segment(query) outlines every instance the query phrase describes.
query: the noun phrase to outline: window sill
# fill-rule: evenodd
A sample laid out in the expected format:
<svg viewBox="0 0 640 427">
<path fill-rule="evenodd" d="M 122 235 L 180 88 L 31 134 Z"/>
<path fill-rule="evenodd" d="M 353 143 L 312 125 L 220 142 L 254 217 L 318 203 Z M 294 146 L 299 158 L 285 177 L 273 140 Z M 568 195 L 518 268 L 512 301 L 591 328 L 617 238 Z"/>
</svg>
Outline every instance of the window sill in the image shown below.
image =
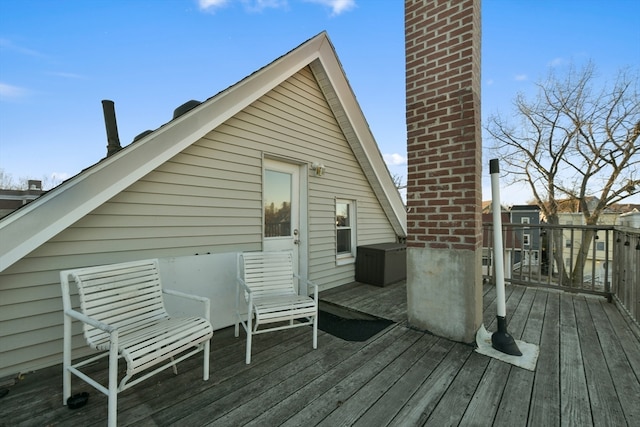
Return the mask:
<svg viewBox="0 0 640 427">
<path fill-rule="evenodd" d="M 339 266 L 343 265 L 354 264 L 355 262 L 355 257 L 353 256 L 343 256 L 341 257 L 337 257 L 336 260 L 336 265 Z"/>
</svg>

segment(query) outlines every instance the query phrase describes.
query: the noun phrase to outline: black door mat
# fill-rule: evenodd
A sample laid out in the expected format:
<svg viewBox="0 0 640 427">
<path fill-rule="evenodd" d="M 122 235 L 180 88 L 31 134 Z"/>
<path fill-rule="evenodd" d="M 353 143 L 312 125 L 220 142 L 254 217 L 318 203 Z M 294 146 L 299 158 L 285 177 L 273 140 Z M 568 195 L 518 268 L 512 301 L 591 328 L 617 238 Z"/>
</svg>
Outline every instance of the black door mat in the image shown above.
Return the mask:
<svg viewBox="0 0 640 427">
<path fill-rule="evenodd" d="M 377 334 L 395 322 L 380 318 L 321 301 L 319 307 L 318 328 L 323 331 L 347 341 L 365 341 Z"/>
</svg>

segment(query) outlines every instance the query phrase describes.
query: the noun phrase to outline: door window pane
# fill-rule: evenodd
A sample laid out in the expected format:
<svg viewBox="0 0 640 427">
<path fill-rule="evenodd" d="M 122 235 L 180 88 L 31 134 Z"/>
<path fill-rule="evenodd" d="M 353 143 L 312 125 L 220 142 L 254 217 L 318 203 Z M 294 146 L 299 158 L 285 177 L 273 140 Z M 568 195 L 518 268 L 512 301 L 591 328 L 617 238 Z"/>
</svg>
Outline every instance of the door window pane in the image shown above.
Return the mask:
<svg viewBox="0 0 640 427">
<path fill-rule="evenodd" d="M 265 170 L 264 200 L 264 231 L 265 237 L 280 237 L 291 236 L 291 211 L 292 189 L 292 175 L 287 173 L 269 170 Z"/>
</svg>

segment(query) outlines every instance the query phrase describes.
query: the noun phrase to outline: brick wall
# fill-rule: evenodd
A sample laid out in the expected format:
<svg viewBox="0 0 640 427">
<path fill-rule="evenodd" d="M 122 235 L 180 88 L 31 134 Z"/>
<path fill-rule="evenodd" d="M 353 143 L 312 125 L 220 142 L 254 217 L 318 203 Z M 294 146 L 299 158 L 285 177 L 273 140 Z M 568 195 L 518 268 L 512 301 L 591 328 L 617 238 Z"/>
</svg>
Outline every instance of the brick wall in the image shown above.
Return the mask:
<svg viewBox="0 0 640 427">
<path fill-rule="evenodd" d="M 482 241 L 481 218 L 481 177 L 480 60 L 480 0 L 405 0 L 406 98 L 406 107 L 408 163 L 407 197 L 408 247 L 481 250 Z"/>
</svg>

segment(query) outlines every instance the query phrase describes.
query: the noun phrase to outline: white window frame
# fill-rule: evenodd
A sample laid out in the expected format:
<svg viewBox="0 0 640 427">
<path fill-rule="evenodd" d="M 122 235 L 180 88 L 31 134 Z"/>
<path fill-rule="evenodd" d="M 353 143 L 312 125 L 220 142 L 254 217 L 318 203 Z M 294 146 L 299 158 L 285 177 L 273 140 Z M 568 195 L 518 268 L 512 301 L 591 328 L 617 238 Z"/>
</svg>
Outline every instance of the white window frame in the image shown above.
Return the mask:
<svg viewBox="0 0 640 427">
<path fill-rule="evenodd" d="M 523 236 L 523 246 L 530 246 L 530 242 L 531 238 L 530 234 L 526 233 L 524 233 Z"/>
<path fill-rule="evenodd" d="M 357 242 L 356 238 L 357 234 L 356 230 L 357 226 L 357 209 L 355 200 L 341 199 L 336 198 L 335 203 L 334 219 L 336 224 L 335 234 L 336 242 L 335 240 L 336 263 L 338 265 L 350 264 L 355 262 Z M 351 243 L 350 252 L 346 252 L 338 253 L 338 230 L 343 230 L 346 229 L 350 229 L 350 241 Z M 349 226 L 338 226 L 337 216 L 338 204 L 347 204 L 349 213 Z"/>
</svg>

